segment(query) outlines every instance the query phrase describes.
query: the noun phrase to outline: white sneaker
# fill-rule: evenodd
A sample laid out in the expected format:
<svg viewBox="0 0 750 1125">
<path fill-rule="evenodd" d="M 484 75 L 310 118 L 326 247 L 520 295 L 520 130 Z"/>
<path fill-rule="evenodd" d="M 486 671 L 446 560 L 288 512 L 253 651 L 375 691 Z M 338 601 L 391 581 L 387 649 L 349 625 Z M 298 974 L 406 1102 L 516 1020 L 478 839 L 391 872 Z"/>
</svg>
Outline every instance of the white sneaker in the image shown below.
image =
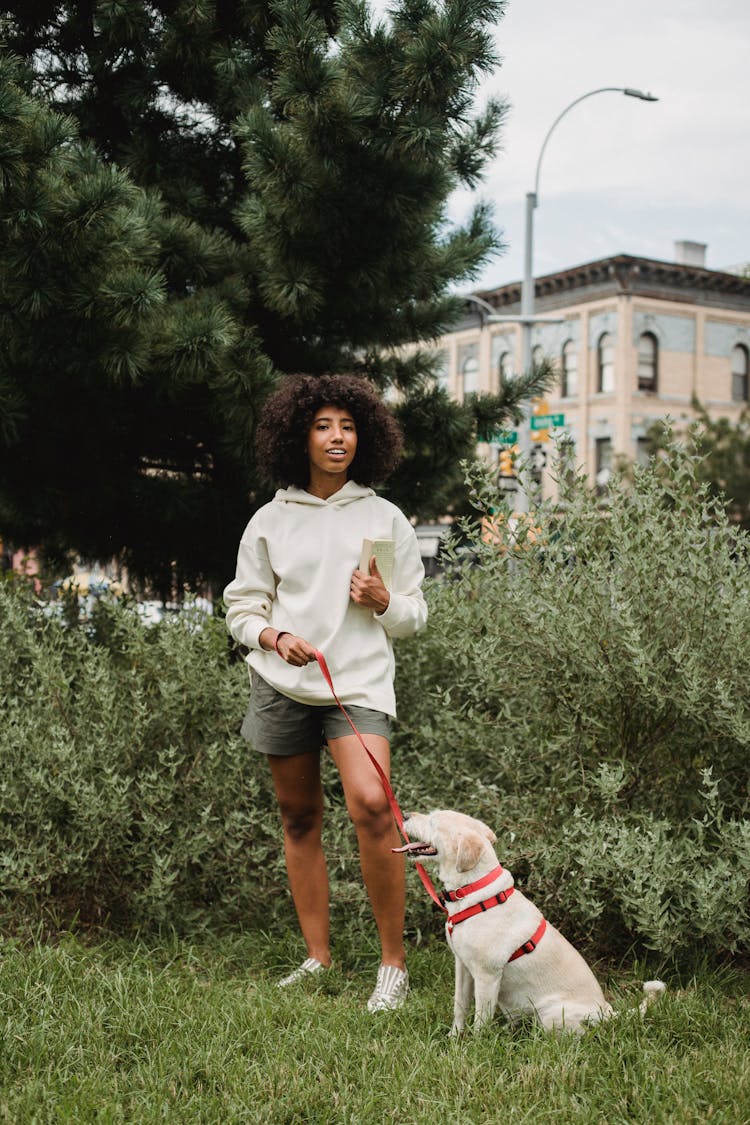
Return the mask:
<svg viewBox="0 0 750 1125">
<path fill-rule="evenodd" d="M 409 989 L 409 983 L 408 972 L 395 966 L 381 964 L 378 971 L 375 989 L 368 1000 L 367 1007 L 370 1012 L 399 1009 L 404 1005 Z"/>
<path fill-rule="evenodd" d="M 277 987 L 282 988 L 295 984 L 305 979 L 309 976 L 326 970 L 328 967 L 316 959 L 311 957 L 306 959 L 300 966 L 288 975 L 284 977 L 277 982 Z"/>
</svg>

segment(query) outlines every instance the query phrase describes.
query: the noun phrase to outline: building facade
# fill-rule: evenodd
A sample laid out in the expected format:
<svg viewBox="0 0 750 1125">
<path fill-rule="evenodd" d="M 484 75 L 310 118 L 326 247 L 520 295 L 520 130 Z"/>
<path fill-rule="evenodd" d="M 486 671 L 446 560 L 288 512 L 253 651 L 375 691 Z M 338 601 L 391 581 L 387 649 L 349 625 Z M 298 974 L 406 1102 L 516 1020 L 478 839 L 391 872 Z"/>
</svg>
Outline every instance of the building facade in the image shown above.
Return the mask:
<svg viewBox="0 0 750 1125">
<path fill-rule="evenodd" d="M 556 323 L 536 323 L 532 329 L 532 357 L 552 359 L 559 375 L 547 398 L 544 412 L 563 416 L 563 425 L 553 432 L 572 444 L 576 464 L 592 479 L 602 480 L 615 456 L 637 461 L 646 456 L 646 434 L 653 421 L 670 416 L 680 428 L 695 415 L 692 402 L 695 396 L 712 417 L 738 418 L 748 399 L 750 380 L 750 279 L 737 274 L 705 269 L 703 244 L 678 243 L 675 263 L 620 254 L 536 279 L 535 315 L 555 318 Z M 520 368 L 521 328 L 511 318 L 520 314 L 521 282 L 477 294 L 496 314 L 510 319 L 497 324 L 484 308 L 468 300 L 466 318 L 437 343 L 441 359 L 441 380 L 457 399 L 475 391 L 495 391 Z"/>
</svg>

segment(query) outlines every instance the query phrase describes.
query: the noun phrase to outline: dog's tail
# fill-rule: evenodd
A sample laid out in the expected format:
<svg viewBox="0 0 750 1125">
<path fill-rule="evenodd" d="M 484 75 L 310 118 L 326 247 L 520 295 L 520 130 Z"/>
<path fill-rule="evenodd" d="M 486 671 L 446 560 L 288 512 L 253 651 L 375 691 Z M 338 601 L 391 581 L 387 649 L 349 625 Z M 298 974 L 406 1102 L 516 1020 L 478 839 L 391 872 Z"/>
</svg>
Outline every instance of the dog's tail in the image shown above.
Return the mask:
<svg viewBox="0 0 750 1125">
<path fill-rule="evenodd" d="M 645 1014 L 648 1007 L 661 998 L 665 992 L 667 987 L 665 983 L 659 980 L 651 980 L 643 983 L 643 988 L 644 998 L 641 1002 L 638 1009 L 641 1015 Z"/>
</svg>

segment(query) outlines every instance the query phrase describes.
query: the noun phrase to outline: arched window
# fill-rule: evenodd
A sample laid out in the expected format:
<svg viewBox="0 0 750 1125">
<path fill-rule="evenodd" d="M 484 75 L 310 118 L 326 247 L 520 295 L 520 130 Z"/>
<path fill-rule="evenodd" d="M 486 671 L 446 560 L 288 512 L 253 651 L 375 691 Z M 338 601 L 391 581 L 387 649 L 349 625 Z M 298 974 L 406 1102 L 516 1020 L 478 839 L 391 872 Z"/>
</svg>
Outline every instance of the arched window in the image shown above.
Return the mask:
<svg viewBox="0 0 750 1125">
<path fill-rule="evenodd" d="M 462 346 L 459 350 L 459 368 L 462 391 L 464 396 L 477 392 L 479 385 L 479 370 L 478 347 L 473 343 Z"/>
<path fill-rule="evenodd" d="M 747 348 L 743 345 L 737 345 L 733 349 L 731 355 L 732 390 L 732 400 L 738 402 L 748 402 L 750 366 L 750 355 Z"/>
<path fill-rule="evenodd" d="M 500 356 L 499 364 L 500 380 L 501 385 L 515 377 L 514 362 L 513 352 L 507 351 Z"/>
<path fill-rule="evenodd" d="M 658 383 L 658 342 L 656 336 L 649 332 L 645 332 L 639 337 L 638 346 L 638 389 L 641 391 L 656 392 Z"/>
<path fill-rule="evenodd" d="M 447 349 L 442 349 L 437 353 L 435 365 L 435 376 L 438 387 L 447 388 L 449 384 L 450 374 L 450 356 Z"/>
<path fill-rule="evenodd" d="M 578 358 L 576 346 L 573 340 L 568 340 L 565 344 L 562 350 L 562 368 L 561 393 L 563 397 L 575 396 L 577 394 L 578 374 Z"/>
<path fill-rule="evenodd" d="M 599 338 L 597 352 L 598 382 L 598 392 L 603 393 L 612 393 L 615 388 L 614 356 L 615 352 L 613 337 L 608 333 L 603 333 Z"/>
<path fill-rule="evenodd" d="M 478 375 L 479 367 L 477 357 L 470 357 L 465 361 L 462 369 L 463 385 L 464 395 L 476 392 L 478 388 Z"/>
</svg>

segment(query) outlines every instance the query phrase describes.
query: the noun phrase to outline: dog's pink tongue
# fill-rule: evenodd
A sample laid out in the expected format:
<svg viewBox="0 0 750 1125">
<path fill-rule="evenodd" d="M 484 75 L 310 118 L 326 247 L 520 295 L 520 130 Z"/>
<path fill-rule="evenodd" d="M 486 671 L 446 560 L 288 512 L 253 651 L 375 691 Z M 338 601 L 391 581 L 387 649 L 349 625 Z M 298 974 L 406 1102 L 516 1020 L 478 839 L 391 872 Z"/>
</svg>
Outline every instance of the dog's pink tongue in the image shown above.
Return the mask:
<svg viewBox="0 0 750 1125">
<path fill-rule="evenodd" d="M 404 853 L 423 849 L 428 846 L 423 842 L 419 841 L 413 841 L 405 844 L 403 846 L 390 849 L 394 853 Z"/>
</svg>

